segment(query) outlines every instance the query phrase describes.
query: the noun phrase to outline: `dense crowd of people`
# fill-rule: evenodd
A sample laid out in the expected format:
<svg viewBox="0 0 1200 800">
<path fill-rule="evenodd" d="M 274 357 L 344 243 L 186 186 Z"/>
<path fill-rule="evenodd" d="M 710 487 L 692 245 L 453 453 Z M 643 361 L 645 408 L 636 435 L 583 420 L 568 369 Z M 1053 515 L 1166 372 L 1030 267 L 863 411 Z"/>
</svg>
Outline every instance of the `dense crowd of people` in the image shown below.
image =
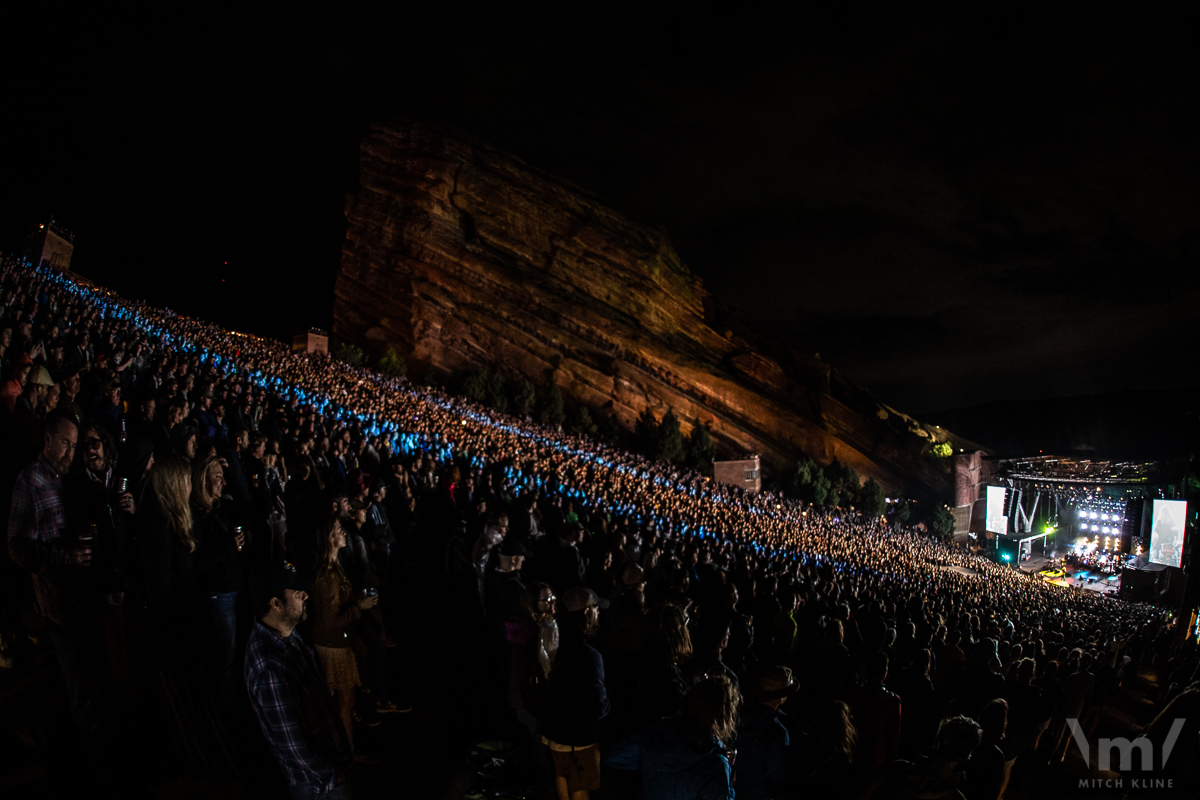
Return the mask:
<svg viewBox="0 0 1200 800">
<path fill-rule="evenodd" d="M 495 412 L 427 387 L 173 314 L 10 259 L 0 271 L 0 350 L 3 433 L 0 496 L 11 499 L 0 627 L 10 655 L 42 618 L 66 683 L 73 722 L 83 736 L 105 737 L 131 704 L 150 709 L 183 765 L 203 774 L 226 777 L 239 769 L 229 720 L 251 712 L 294 797 L 349 797 L 355 772 L 385 756 L 356 747 L 356 731 L 412 709 L 412 686 L 390 684 L 386 665 L 405 656 L 396 631 L 414 598 L 406 565 L 435 569 L 470 596 L 493 693 L 546 768 L 533 790 L 560 797 L 738 798 L 1001 796 L 1016 759 L 1060 759 L 1070 738 L 1067 720 L 1093 717 L 1140 665 L 1154 663 L 1186 688 L 1197 665 L 1165 615 L 1149 606 L 1060 589 L 889 521 L 715 484 L 700 474 Z"/>
</svg>

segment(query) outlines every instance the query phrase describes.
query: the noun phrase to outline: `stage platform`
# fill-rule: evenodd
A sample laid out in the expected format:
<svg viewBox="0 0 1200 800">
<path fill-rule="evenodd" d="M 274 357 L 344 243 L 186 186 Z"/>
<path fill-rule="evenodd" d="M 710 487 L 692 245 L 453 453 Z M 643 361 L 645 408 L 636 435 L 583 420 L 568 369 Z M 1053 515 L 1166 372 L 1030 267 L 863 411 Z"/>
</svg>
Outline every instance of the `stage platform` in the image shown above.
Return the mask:
<svg viewBox="0 0 1200 800">
<path fill-rule="evenodd" d="M 1041 556 L 1034 556 L 1021 564 L 1020 571 L 1028 575 L 1038 576 L 1062 586 L 1105 595 L 1114 594 L 1120 587 L 1119 577 L 1115 575 L 1106 575 L 1092 570 L 1078 569 L 1069 565 L 1063 566 L 1061 561 L 1055 562 L 1056 566 L 1052 568 L 1052 564 L 1053 559 Z M 1054 572 L 1046 573 L 1050 569 Z"/>
</svg>

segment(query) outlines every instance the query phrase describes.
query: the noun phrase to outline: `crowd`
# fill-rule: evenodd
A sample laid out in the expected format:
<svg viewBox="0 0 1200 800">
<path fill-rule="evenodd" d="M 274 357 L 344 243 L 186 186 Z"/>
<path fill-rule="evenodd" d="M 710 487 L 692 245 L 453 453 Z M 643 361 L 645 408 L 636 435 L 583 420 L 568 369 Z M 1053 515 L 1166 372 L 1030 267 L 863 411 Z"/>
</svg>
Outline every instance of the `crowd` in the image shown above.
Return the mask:
<svg viewBox="0 0 1200 800">
<path fill-rule="evenodd" d="M 10 259 L 0 271 L 0 397 L 4 404 L 0 497 L 11 498 L 0 627 L 8 657 L 44 623 L 66 684 L 72 718 L 84 741 L 104 740 L 135 706 L 148 710 L 184 767 L 215 777 L 238 773 L 233 719 L 251 713 L 293 797 L 349 797 L 356 773 L 387 755 L 364 750 L 355 734 L 419 703 L 409 684 L 389 682 L 389 663 L 406 658 L 398 630 L 414 598 L 407 565 L 436 570 L 471 597 L 473 623 L 489 660 L 484 669 L 514 728 L 546 767 L 533 790 L 560 797 L 714 798 L 1000 796 L 1017 759 L 1060 759 L 1070 738 L 1066 720 L 1094 716 L 1140 665 L 1157 664 L 1185 688 L 1196 667 L 1194 653 L 1179 649 L 1171 620 L 1152 607 L 1061 589 L 941 543 L 892 521 L 717 485 L 696 473 L 485 409 L 443 392 L 173 314 Z"/>
</svg>

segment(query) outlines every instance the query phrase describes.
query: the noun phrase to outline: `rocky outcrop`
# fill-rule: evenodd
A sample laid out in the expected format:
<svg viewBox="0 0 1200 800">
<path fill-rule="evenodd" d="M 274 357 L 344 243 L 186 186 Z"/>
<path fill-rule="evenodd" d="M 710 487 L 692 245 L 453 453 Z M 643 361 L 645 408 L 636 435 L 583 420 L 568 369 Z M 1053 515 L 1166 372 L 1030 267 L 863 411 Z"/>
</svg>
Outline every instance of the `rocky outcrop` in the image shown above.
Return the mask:
<svg viewBox="0 0 1200 800">
<path fill-rule="evenodd" d="M 823 464 L 837 458 L 892 489 L 911 489 L 919 484 L 949 491 L 949 474 L 920 456 L 939 433 L 887 408 L 813 356 L 759 341 L 683 264 L 664 231 L 630 220 L 583 190 L 470 138 L 424 124 L 374 126 L 362 144 L 360 190 L 346 201 L 348 228 L 336 289 L 333 335 L 376 354 L 393 345 L 415 368 L 447 373 L 461 368 L 499 367 L 511 378 L 527 377 L 542 387 L 557 383 L 568 398 L 617 417 L 628 428 L 648 406 L 660 415 L 672 407 L 686 431 L 699 422 L 710 426 L 719 445 L 729 452 L 754 451 L 778 467 L 805 452 Z"/>
</svg>

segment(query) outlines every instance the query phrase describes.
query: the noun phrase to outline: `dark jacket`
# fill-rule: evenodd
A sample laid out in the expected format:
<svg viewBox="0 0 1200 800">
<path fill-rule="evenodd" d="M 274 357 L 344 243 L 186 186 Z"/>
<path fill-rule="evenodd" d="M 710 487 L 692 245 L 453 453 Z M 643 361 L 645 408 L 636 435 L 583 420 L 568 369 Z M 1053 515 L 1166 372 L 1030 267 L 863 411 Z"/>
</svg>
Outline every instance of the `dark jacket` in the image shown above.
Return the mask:
<svg viewBox="0 0 1200 800">
<path fill-rule="evenodd" d="M 201 619 L 193 562 L 193 553 L 181 540 L 150 494 L 144 508 L 137 510 L 138 536 L 145 586 L 144 606 L 147 637 L 153 656 L 164 660 L 185 659 L 193 654 Z"/>
<path fill-rule="evenodd" d="M 765 800 L 782 797 L 784 793 L 785 771 L 785 759 L 790 740 L 787 730 L 780 718 L 780 712 L 761 704 L 748 705 L 740 716 L 736 743 L 738 752 L 736 789 L 739 800 Z"/>
<path fill-rule="evenodd" d="M 603 659 L 600 653 L 588 643 L 581 633 L 564 629 L 548 686 L 547 709 L 542 720 L 542 731 L 547 738 L 559 744 L 582 746 L 594 744 L 600 739 L 600 720 L 609 714 L 610 707 L 605 684 Z"/>
<path fill-rule="evenodd" d="M 208 513 L 193 504 L 194 537 L 197 541 L 197 548 L 193 555 L 197 589 L 201 594 L 226 593 L 240 591 L 242 587 L 242 574 L 240 557 L 236 542 L 235 526 L 221 505 L 216 506 Z"/>
<path fill-rule="evenodd" d="M 734 796 L 729 763 L 725 748 L 713 738 L 706 748 L 697 749 L 688 742 L 683 732 L 673 720 L 666 719 L 652 725 L 638 733 L 620 740 L 607 748 L 604 753 L 604 763 L 613 769 L 636 770 L 642 775 L 642 800 L 732 800 Z"/>
</svg>

